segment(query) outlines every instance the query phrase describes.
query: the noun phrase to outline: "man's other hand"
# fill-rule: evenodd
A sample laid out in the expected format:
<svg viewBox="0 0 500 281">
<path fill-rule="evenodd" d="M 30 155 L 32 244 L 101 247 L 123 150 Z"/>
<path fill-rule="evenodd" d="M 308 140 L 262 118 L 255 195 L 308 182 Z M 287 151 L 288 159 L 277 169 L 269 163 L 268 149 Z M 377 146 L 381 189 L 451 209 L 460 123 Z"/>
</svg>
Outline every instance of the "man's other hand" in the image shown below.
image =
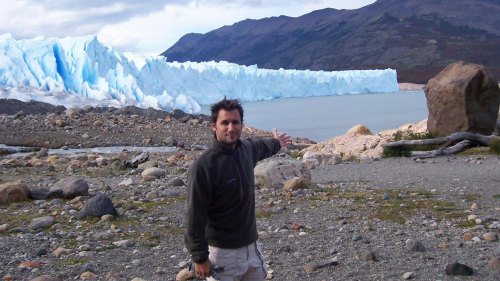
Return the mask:
<svg viewBox="0 0 500 281">
<path fill-rule="evenodd" d="M 211 265 L 210 260 L 207 259 L 205 262 L 201 263 L 195 263 L 195 273 L 197 276 L 207 278 L 211 276 L 211 272 L 210 267 Z"/>
</svg>

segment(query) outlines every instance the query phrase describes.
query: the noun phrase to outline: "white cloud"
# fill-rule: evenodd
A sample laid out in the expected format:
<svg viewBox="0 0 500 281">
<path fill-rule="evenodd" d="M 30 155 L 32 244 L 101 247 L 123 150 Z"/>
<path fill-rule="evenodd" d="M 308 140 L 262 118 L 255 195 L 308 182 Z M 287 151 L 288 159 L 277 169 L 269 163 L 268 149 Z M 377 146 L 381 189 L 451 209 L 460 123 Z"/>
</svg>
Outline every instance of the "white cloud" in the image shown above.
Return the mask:
<svg viewBox="0 0 500 281">
<path fill-rule="evenodd" d="M 371 3 L 376 0 L 359 0 L 351 1 L 331 0 L 311 0 L 307 1 L 299 0 L 191 0 L 187 1 L 175 0 L 168 1 L 156 0 L 143 1 L 127 0 L 113 1 L 91 0 L 84 1 L 78 0 L 65 0 L 59 1 L 47 0 L 0 1 L 0 34 L 8 32 L 18 39 L 30 38 L 38 36 L 55 37 L 78 36 L 92 34 L 97 34 L 101 41 L 119 50 L 149 54 L 159 54 L 176 42 L 182 35 L 193 32 L 202 33 L 249 18 L 254 19 L 280 15 L 299 16 L 321 8 L 331 7 L 339 9 L 352 8 L 358 8 Z"/>
</svg>

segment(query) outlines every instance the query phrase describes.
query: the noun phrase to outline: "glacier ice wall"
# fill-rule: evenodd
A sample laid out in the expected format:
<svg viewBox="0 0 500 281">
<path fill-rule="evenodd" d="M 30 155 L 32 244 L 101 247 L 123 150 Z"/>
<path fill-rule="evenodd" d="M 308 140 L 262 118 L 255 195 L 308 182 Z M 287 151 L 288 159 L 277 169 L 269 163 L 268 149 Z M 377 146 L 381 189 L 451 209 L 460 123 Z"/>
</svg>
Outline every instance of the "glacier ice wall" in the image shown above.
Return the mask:
<svg viewBox="0 0 500 281">
<path fill-rule="evenodd" d="M 357 70 L 332 72 L 320 71 L 276 70 L 260 69 L 256 66 L 243 66 L 226 62 L 182 63 L 168 62 L 162 57 L 147 57 L 117 52 L 97 40 L 96 36 L 57 39 L 40 37 L 26 40 L 16 40 L 9 34 L 2 34 L 0 38 L 0 87 L 5 98 L 6 89 L 21 89 L 25 93 L 31 89 L 31 98 L 36 100 L 39 95 L 56 95 L 55 100 L 65 93 L 71 96 L 78 96 L 80 101 L 93 100 L 95 104 L 120 106 L 131 105 L 169 110 L 178 108 L 186 112 L 195 113 L 200 112 L 200 105 L 212 104 L 225 96 L 243 101 L 266 100 L 278 98 L 335 95 L 362 93 L 398 92 L 396 71 L 391 69 L 379 70 Z"/>
</svg>

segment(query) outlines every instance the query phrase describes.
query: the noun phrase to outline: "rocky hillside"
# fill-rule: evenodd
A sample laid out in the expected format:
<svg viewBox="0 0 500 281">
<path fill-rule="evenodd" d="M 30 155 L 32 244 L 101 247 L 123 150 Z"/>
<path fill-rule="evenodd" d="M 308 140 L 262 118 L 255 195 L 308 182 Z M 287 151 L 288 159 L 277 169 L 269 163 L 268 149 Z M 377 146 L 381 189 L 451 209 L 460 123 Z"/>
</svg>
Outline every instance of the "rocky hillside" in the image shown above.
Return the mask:
<svg viewBox="0 0 500 281">
<path fill-rule="evenodd" d="M 500 3 L 492 0 L 467 0 L 447 1 L 425 0 L 379 0 L 372 4 L 356 10 L 322 9 L 296 18 L 283 16 L 256 20 L 246 20 L 214 30 L 205 34 L 187 34 L 162 54 L 169 61 L 196 61 L 223 60 L 244 65 L 256 64 L 260 67 L 274 69 L 282 68 L 291 69 L 330 70 L 384 68 L 389 67 L 398 69 L 398 81 L 403 82 L 425 83 L 451 62 L 462 60 L 485 65 L 494 72 L 496 77 L 500 77 L 500 57 L 498 53 L 500 45 L 500 21 L 497 16 L 500 11 Z"/>
</svg>

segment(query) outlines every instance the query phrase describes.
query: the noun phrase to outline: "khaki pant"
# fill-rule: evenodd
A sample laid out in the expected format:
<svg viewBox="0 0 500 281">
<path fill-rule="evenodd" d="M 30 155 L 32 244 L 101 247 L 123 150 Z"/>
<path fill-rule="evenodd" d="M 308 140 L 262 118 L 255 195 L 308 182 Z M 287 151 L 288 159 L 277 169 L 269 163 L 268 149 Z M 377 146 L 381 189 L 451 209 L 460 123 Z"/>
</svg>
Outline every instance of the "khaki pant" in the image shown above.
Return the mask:
<svg viewBox="0 0 500 281">
<path fill-rule="evenodd" d="M 235 249 L 226 249 L 209 246 L 209 258 L 212 264 L 222 267 L 224 267 L 224 272 L 219 273 L 220 281 L 235 281 L 239 280 L 244 281 L 257 280 L 261 281 L 266 279 L 267 273 L 267 269 L 261 249 L 257 242 L 256 242 L 244 247 Z M 213 281 L 213 278 L 208 278 L 207 280 Z"/>
</svg>

